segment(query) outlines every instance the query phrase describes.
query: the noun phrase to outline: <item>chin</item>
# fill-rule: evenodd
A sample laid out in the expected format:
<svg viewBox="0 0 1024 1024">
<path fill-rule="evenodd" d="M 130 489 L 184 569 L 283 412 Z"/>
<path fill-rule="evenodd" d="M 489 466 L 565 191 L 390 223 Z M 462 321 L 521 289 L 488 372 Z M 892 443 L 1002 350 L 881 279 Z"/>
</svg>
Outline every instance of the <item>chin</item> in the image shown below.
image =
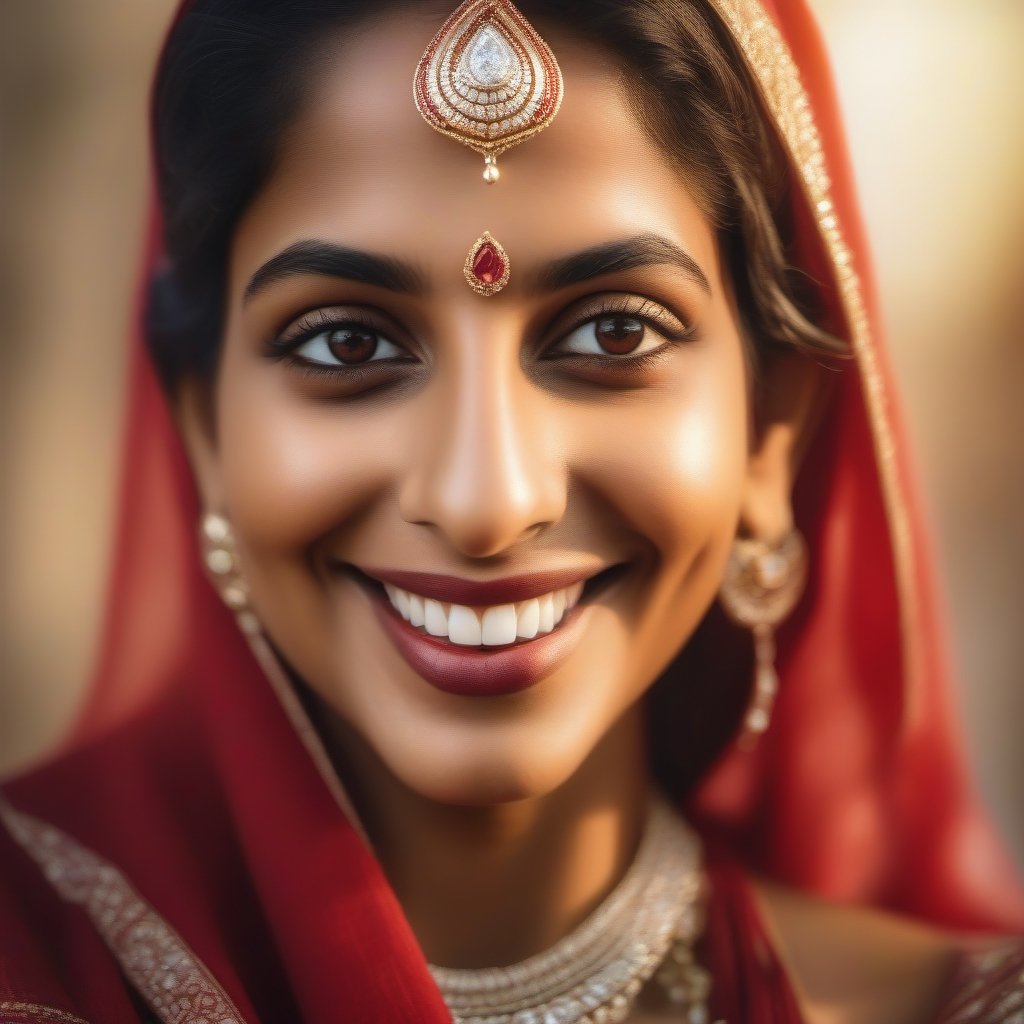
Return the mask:
<svg viewBox="0 0 1024 1024">
<path fill-rule="evenodd" d="M 412 742 L 401 742 L 401 737 L 390 735 L 379 744 L 372 744 L 375 754 L 397 780 L 420 797 L 437 803 L 465 807 L 485 807 L 544 797 L 556 790 L 577 771 L 593 747 L 586 736 L 567 736 L 565 731 L 539 728 L 521 729 L 482 728 L 463 723 L 438 734 L 428 729 L 418 733 Z"/>
</svg>

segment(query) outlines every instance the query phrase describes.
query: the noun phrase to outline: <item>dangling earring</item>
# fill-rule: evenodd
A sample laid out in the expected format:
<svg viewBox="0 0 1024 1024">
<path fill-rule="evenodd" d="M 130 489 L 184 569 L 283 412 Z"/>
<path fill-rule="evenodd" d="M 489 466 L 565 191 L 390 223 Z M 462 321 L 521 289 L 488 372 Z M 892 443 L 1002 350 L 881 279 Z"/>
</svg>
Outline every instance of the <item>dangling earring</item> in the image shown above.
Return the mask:
<svg viewBox="0 0 1024 1024">
<path fill-rule="evenodd" d="M 778 686 L 775 664 L 775 629 L 794 608 L 804 589 L 807 572 L 807 546 L 801 534 L 794 530 L 775 545 L 759 540 L 737 538 L 734 542 L 719 595 L 722 606 L 733 620 L 753 632 L 755 651 L 755 677 L 751 699 L 745 714 L 740 746 L 751 750 L 769 726 Z"/>
<path fill-rule="evenodd" d="M 223 602 L 235 613 L 237 623 L 244 635 L 255 636 L 261 632 L 261 627 L 258 619 L 250 607 L 248 586 L 239 569 L 235 539 L 230 523 L 223 515 L 207 513 L 202 517 L 201 530 L 204 563 Z"/>
</svg>

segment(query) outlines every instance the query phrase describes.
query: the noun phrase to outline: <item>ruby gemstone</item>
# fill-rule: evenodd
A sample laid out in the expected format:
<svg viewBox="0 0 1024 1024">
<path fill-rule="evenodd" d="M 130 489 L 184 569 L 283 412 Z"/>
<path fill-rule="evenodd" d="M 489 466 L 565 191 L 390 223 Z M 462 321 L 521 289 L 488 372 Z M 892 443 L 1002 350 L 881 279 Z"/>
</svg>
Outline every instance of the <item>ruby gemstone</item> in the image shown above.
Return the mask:
<svg viewBox="0 0 1024 1024">
<path fill-rule="evenodd" d="M 492 243 L 488 242 L 481 246 L 474 259 L 472 266 L 472 272 L 476 279 L 485 285 L 491 285 L 500 281 L 505 272 L 505 261 Z"/>
</svg>

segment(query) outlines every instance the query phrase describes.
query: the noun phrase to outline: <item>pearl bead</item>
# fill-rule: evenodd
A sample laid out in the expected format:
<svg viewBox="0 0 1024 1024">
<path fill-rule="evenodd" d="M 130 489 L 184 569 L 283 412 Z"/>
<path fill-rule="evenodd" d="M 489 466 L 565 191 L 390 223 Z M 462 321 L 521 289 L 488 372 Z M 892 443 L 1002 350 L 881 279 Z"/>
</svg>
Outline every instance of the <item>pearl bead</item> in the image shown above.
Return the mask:
<svg viewBox="0 0 1024 1024">
<path fill-rule="evenodd" d="M 250 611 L 243 611 L 237 615 L 237 623 L 241 632 L 247 636 L 257 636 L 261 631 L 261 627 L 258 619 L 255 614 Z"/>
<path fill-rule="evenodd" d="M 231 572 L 234 567 L 234 560 L 230 551 L 223 548 L 214 548 L 207 553 L 206 558 L 206 562 L 207 566 L 212 573 L 216 575 L 226 575 Z"/>
<path fill-rule="evenodd" d="M 230 534 L 230 524 L 226 518 L 217 514 L 209 513 L 204 516 L 202 523 L 202 530 L 207 539 L 215 544 L 220 544 L 227 540 Z"/>
</svg>

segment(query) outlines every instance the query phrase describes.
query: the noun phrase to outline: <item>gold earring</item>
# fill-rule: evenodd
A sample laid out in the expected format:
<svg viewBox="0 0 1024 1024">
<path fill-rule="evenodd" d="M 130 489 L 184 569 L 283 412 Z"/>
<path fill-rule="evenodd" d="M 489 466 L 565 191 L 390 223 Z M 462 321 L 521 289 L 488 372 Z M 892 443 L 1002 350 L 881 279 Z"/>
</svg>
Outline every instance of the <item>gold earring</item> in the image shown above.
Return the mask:
<svg viewBox="0 0 1024 1024">
<path fill-rule="evenodd" d="M 753 631 L 755 651 L 755 675 L 753 691 L 745 714 L 740 746 L 751 750 L 769 726 L 778 688 L 778 679 L 775 667 L 775 629 L 792 611 L 803 592 L 807 574 L 807 546 L 801 534 L 795 529 L 775 545 L 759 540 L 737 538 L 734 542 L 719 595 L 722 606 L 733 621 Z"/>
<path fill-rule="evenodd" d="M 222 600 L 235 615 L 238 626 L 245 635 L 254 636 L 261 632 L 261 627 L 258 619 L 250 607 L 248 586 L 240 570 L 235 540 L 230 522 L 223 516 L 215 513 L 205 513 L 202 519 L 201 530 L 204 563 Z"/>
</svg>

